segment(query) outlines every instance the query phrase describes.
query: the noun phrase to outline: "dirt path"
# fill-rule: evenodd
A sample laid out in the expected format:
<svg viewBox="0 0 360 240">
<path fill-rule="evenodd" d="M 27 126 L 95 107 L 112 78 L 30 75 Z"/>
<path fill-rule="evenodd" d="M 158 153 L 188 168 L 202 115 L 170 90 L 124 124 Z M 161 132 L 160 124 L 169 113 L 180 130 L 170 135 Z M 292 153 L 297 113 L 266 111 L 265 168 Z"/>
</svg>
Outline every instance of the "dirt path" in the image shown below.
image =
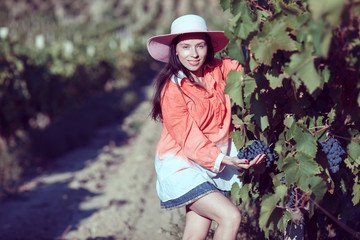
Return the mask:
<svg viewBox="0 0 360 240">
<path fill-rule="evenodd" d="M 45 239 L 88 240 L 92 239 L 123 240 L 158 240 L 177 239 L 175 235 L 177 227 L 182 228 L 182 210 L 169 211 L 161 210 L 155 190 L 155 183 L 156 177 L 153 164 L 155 145 L 159 138 L 161 126 L 150 119 L 148 115 L 151 107 L 149 101 L 143 101 L 124 121 L 121 125 L 108 126 L 98 130 L 89 146 L 76 150 L 59 159 L 39 175 L 31 178 L 21 186 L 19 194 L 9 199 L 2 201 L 0 205 L 0 239 L 34 239 L 38 240 Z"/>
</svg>

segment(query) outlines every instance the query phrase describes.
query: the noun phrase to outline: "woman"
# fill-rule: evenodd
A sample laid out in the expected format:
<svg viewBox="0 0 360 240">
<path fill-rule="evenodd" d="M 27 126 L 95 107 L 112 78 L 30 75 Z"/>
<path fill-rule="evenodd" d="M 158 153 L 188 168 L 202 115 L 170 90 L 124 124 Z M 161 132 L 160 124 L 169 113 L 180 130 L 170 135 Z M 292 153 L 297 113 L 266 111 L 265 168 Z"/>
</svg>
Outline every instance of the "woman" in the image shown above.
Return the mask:
<svg viewBox="0 0 360 240">
<path fill-rule="evenodd" d="M 205 20 L 198 15 L 185 15 L 173 21 L 170 34 L 156 36 L 149 39 L 147 45 L 149 53 L 154 59 L 167 63 L 158 76 L 155 83 L 156 89 L 153 101 L 152 117 L 156 120 L 160 120 L 163 125 L 162 133 L 156 149 L 155 167 L 157 174 L 157 192 L 163 208 L 170 209 L 177 207 L 186 206 L 186 220 L 183 239 L 206 239 L 212 220 L 218 223 L 213 239 L 236 239 L 241 219 L 241 215 L 238 209 L 226 196 L 226 192 L 230 190 L 233 183 L 239 181 L 237 175 L 239 169 L 247 169 L 262 162 L 266 156 L 260 154 L 251 162 L 236 157 L 237 152 L 229 136 L 232 130 L 231 117 L 231 106 L 229 96 L 224 94 L 225 83 L 228 72 L 232 70 L 242 71 L 242 66 L 236 61 L 228 59 L 222 60 L 214 58 L 214 54 L 224 48 L 229 41 L 222 31 L 208 31 Z"/>
</svg>

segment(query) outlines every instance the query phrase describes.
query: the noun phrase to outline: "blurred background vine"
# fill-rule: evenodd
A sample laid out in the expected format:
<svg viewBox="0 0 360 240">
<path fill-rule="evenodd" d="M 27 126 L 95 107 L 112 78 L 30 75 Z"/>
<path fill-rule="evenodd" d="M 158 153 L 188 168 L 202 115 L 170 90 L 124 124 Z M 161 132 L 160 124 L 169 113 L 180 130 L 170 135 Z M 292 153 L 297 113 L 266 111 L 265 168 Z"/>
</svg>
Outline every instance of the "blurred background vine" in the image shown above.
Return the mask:
<svg viewBox="0 0 360 240">
<path fill-rule="evenodd" d="M 86 144 L 97 127 L 119 121 L 143 99 L 142 87 L 150 84 L 161 65 L 151 60 L 146 50 L 146 40 L 153 35 L 169 32 L 169 23 L 175 18 L 183 14 L 193 13 L 202 15 L 208 19 L 209 27 L 215 29 L 221 28 L 225 24 L 227 15 L 223 12 L 217 1 L 205 1 L 117 0 L 100 1 L 40 0 L 2 0 L 0 4 L 0 161 L 0 194 L 15 193 L 25 169 L 34 166 L 41 166 L 75 148 Z M 216 14 L 217 19 L 212 18 Z"/>
</svg>

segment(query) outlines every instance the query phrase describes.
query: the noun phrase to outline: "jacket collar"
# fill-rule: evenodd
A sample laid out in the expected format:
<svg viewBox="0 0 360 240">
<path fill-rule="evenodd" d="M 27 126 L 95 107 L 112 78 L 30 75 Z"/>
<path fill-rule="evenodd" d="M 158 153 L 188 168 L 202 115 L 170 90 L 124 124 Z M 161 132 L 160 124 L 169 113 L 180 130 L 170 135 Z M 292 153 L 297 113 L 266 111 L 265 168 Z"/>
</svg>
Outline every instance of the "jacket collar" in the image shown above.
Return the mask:
<svg viewBox="0 0 360 240">
<path fill-rule="evenodd" d="M 184 71 L 179 70 L 178 73 L 171 76 L 171 79 L 174 83 L 179 85 L 180 87 L 182 82 L 186 77 L 186 75 L 182 72 Z"/>
<path fill-rule="evenodd" d="M 179 85 L 180 87 L 182 83 L 182 82 L 186 77 L 186 76 L 183 71 L 179 70 L 178 73 L 171 76 L 171 79 L 174 83 Z M 211 65 L 206 65 L 205 68 L 206 69 L 208 70 L 213 68 L 215 66 Z"/>
</svg>

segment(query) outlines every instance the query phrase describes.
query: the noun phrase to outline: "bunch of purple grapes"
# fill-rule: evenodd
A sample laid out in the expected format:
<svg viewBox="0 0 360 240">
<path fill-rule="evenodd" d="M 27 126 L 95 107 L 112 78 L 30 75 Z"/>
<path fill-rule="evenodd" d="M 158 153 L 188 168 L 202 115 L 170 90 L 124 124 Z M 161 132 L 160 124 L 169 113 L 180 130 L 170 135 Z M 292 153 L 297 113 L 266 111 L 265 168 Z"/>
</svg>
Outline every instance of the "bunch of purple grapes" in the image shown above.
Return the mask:
<svg viewBox="0 0 360 240">
<path fill-rule="evenodd" d="M 270 150 L 269 146 L 267 146 L 264 142 L 260 141 L 255 141 L 244 149 L 243 149 L 238 152 L 237 157 L 241 159 L 247 159 L 248 161 L 252 161 L 257 155 L 261 154 L 265 154 L 266 156 L 265 160 L 266 162 L 266 167 L 269 167 L 272 161 L 273 162 L 277 157 L 277 155 Z"/>
<path fill-rule="evenodd" d="M 319 141 L 320 145 L 322 146 L 322 150 L 326 155 L 330 166 L 330 170 L 334 173 L 338 172 L 340 167 L 339 166 L 342 161 L 342 156 L 346 153 L 342 147 L 340 142 L 335 138 L 330 138 L 329 140 L 325 141 Z"/>
<path fill-rule="evenodd" d="M 295 204 L 296 196 L 296 192 L 294 184 L 293 186 L 292 184 L 291 193 L 288 203 L 287 201 L 287 206 L 290 207 L 294 205 Z"/>
</svg>

